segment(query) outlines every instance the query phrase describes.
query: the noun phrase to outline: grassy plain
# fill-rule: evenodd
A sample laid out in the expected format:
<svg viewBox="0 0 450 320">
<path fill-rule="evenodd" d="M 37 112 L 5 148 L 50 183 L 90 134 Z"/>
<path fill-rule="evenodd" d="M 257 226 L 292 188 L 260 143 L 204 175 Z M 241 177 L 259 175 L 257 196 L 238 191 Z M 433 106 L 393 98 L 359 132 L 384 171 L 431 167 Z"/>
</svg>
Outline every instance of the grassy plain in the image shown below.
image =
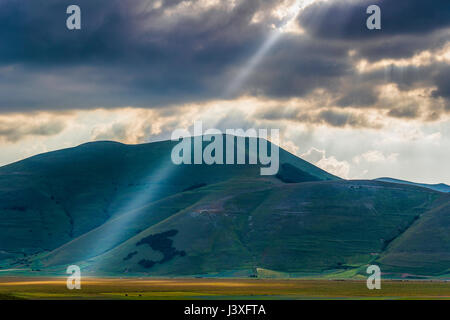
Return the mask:
<svg viewBox="0 0 450 320">
<path fill-rule="evenodd" d="M 381 290 L 368 290 L 365 281 L 351 280 L 340 281 L 330 280 L 305 280 L 291 279 L 287 280 L 257 279 L 184 279 L 94 278 L 83 279 L 80 290 L 67 290 L 65 278 L 44 278 L 6 277 L 0 279 L 0 299 L 132 299 L 141 300 L 200 299 L 247 299 L 251 300 L 270 299 L 450 299 L 450 282 L 440 281 L 420 281 L 416 280 L 402 281 L 389 280 L 383 281 Z"/>
</svg>

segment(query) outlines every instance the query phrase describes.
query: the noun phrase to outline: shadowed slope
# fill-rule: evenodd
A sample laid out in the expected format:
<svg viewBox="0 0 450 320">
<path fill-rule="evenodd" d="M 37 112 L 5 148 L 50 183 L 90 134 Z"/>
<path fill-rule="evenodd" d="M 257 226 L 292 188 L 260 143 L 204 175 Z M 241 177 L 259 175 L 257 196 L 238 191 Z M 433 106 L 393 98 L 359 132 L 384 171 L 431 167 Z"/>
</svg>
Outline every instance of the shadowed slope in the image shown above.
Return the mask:
<svg viewBox="0 0 450 320">
<path fill-rule="evenodd" d="M 273 177 L 260 177 L 260 165 L 174 165 L 171 161 L 171 152 L 176 142 L 164 141 L 139 145 L 128 145 L 112 142 L 101 142 L 89 143 L 76 147 L 38 155 L 0 168 L 0 260 L 13 257 L 20 257 L 53 250 L 63 245 L 73 246 L 67 242 L 89 238 L 89 232 L 97 228 L 102 228 L 110 233 L 118 229 L 106 229 L 110 224 L 103 226 L 107 221 L 136 210 L 148 204 L 192 188 L 213 184 L 235 178 L 247 178 L 280 181 Z M 282 164 L 288 163 L 303 181 L 313 180 L 339 179 L 281 149 L 280 160 Z M 82 257 L 76 256 L 72 258 L 87 258 L 101 253 L 117 245 L 129 234 L 126 232 L 114 239 L 105 234 L 96 240 L 97 248 L 93 248 Z M 161 176 L 162 167 L 171 174 Z M 134 229 L 122 224 L 121 228 Z M 188 201 L 181 206 L 189 206 Z"/>
<path fill-rule="evenodd" d="M 86 271 L 97 273 L 147 273 L 151 275 L 164 275 L 227 274 L 255 274 L 257 267 L 287 273 L 306 273 L 317 274 L 357 269 L 374 260 L 385 250 L 391 240 L 397 237 L 421 215 L 431 209 L 438 194 L 409 186 L 399 186 L 370 181 L 314 182 L 284 185 L 273 185 L 256 191 L 252 182 L 235 184 L 231 181 L 214 187 L 223 189 L 229 192 L 214 193 L 190 207 L 149 228 L 107 253 L 89 262 Z M 162 253 L 139 245 L 140 241 L 152 235 L 162 234 L 171 230 L 177 231 L 171 238 L 174 250 L 186 252 L 184 256 L 176 256 L 162 264 L 142 265 L 141 260 L 159 260 Z M 133 252 L 131 259 L 123 259 Z"/>
<path fill-rule="evenodd" d="M 450 195 L 445 195 L 440 198 L 437 206 L 429 212 L 425 214 L 410 228 L 390 245 L 389 249 L 380 260 L 382 264 L 383 268 L 386 272 L 400 272 L 415 275 L 431 274 L 436 275 L 450 275 Z"/>
</svg>

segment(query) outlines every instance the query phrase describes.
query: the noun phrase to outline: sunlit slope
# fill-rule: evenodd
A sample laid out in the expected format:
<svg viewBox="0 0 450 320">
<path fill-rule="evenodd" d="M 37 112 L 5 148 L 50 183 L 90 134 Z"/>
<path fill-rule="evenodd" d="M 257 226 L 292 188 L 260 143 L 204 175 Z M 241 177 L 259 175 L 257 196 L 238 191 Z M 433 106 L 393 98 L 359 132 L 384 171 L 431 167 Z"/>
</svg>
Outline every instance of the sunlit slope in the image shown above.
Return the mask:
<svg viewBox="0 0 450 320">
<path fill-rule="evenodd" d="M 400 237 L 393 242 L 380 260 L 383 268 L 386 272 L 407 273 L 414 275 L 432 274 L 435 275 L 450 275 L 450 195 L 445 195 L 440 198 L 436 207 L 425 215 L 420 219 Z"/>
<path fill-rule="evenodd" d="M 283 175 L 289 174 L 295 178 L 293 182 L 332 179 L 338 178 L 280 149 L 281 168 L 279 178 L 260 177 L 259 165 L 185 165 L 177 166 L 171 163 L 171 151 L 176 142 L 164 141 L 139 145 L 128 145 L 112 142 L 103 142 L 89 143 L 76 147 L 38 155 L 0 168 L 0 260 L 20 258 L 38 253 L 49 252 L 79 238 L 86 239 L 90 231 L 103 226 L 103 231 L 110 225 L 102 226 L 108 221 L 120 216 L 140 209 L 151 203 L 177 194 L 185 190 L 226 181 L 233 178 L 271 179 L 278 183 L 282 183 Z M 104 241 L 97 240 L 98 245 L 86 254 L 95 255 L 113 247 L 129 234 L 125 231 L 124 234 Z M 181 207 L 189 206 L 190 201 L 180 202 Z M 82 245 L 76 250 L 85 251 Z M 169 210 L 166 214 L 174 214 Z"/>
<path fill-rule="evenodd" d="M 37 262 L 36 266 L 41 267 L 67 264 L 97 256 L 113 248 L 119 244 L 127 240 L 149 226 L 156 224 L 185 208 L 190 206 L 203 197 L 203 193 L 185 193 L 173 195 L 164 199 L 153 202 L 142 207 L 114 217 L 98 227 L 93 229 L 50 252 L 31 259 L 32 262 Z"/>
<path fill-rule="evenodd" d="M 214 192 L 194 205 L 141 232 L 109 252 L 84 263 L 86 270 L 98 274 L 127 274 L 142 273 L 151 275 L 240 274 L 254 274 L 257 267 L 287 273 L 324 273 L 358 268 L 376 260 L 393 240 L 400 236 L 422 215 L 427 215 L 439 193 L 409 186 L 401 186 L 372 181 L 334 181 L 276 185 L 268 185 L 260 189 L 255 182 L 238 183 L 232 181 L 222 184 L 191 191 L 190 193 L 205 192 L 209 187 L 221 192 Z"/>
</svg>

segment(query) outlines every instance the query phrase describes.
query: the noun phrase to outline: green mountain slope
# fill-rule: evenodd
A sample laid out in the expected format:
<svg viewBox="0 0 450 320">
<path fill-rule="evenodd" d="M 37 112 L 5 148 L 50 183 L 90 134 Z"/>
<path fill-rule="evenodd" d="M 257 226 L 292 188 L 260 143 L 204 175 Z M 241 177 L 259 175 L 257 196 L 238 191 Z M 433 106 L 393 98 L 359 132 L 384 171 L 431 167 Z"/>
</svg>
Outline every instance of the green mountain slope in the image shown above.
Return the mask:
<svg viewBox="0 0 450 320">
<path fill-rule="evenodd" d="M 378 182 L 362 181 L 317 182 L 268 186 L 261 190 L 254 190 L 254 181 L 225 183 L 214 188 L 222 188 L 228 192 L 214 193 L 192 206 L 141 232 L 114 249 L 88 262 L 86 270 L 98 274 L 103 272 L 116 274 L 129 273 L 146 273 L 150 275 L 177 275 L 214 274 L 225 272 L 254 271 L 259 268 L 291 273 L 320 273 L 345 270 L 365 265 L 378 257 L 392 240 L 405 230 L 421 215 L 429 210 L 438 196 L 432 192 L 419 192 L 414 188 L 401 188 L 386 186 Z"/>
<path fill-rule="evenodd" d="M 173 165 L 170 158 L 171 151 L 176 142 L 165 141 L 139 145 L 128 145 L 112 142 L 100 142 L 84 144 L 78 147 L 43 154 L 0 168 L 0 260 L 4 257 L 21 257 L 33 254 L 51 251 L 78 238 L 99 227 L 106 228 L 103 224 L 112 219 L 156 201 L 199 186 L 214 184 L 237 177 L 250 177 L 266 180 L 259 173 L 259 165 Z M 338 178 L 280 149 L 280 160 L 283 167 L 287 166 L 298 175 L 295 181 L 310 181 Z M 116 243 L 109 245 L 98 240 L 98 250 L 89 254 L 95 255 L 113 247 Z M 119 236 L 117 241 L 124 240 Z M 272 179 L 282 183 L 280 179 Z"/>
<path fill-rule="evenodd" d="M 408 184 L 422 187 L 431 189 L 436 191 L 443 192 L 450 192 L 450 186 L 447 185 L 442 183 L 438 184 L 432 184 L 416 183 L 403 180 L 396 179 L 383 177 L 384 178 L 378 178 L 374 180 L 381 181 L 395 183 L 404 184 Z"/>
<path fill-rule="evenodd" d="M 436 207 L 421 218 L 399 238 L 395 240 L 380 260 L 383 270 L 387 272 L 401 273 L 408 273 L 412 275 L 422 275 L 426 274 L 439 275 L 450 275 L 450 195 L 445 195 L 440 198 Z"/>
<path fill-rule="evenodd" d="M 171 276 L 203 275 L 220 276 L 329 276 L 354 277 L 364 273 L 367 263 L 381 264 L 383 271 L 395 276 L 410 273 L 415 276 L 445 276 L 450 270 L 449 218 L 450 214 L 449 195 L 419 186 L 378 181 L 350 181 L 342 180 L 280 149 L 280 172 L 275 176 L 260 176 L 260 165 L 173 165 L 169 157 L 175 142 L 164 141 L 141 145 L 126 145 L 110 142 L 91 143 L 34 157 L 0 168 L 0 269 L 18 269 L 35 274 L 62 274 L 69 264 L 79 264 L 85 274 L 122 276 L 126 275 Z"/>
</svg>

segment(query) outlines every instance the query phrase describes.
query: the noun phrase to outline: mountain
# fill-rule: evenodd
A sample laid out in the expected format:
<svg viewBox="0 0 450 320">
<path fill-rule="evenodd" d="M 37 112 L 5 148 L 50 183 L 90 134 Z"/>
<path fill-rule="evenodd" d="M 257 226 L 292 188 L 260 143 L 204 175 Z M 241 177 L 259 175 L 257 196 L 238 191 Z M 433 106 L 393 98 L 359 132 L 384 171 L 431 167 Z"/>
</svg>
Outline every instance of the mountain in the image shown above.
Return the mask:
<svg viewBox="0 0 450 320">
<path fill-rule="evenodd" d="M 393 183 L 406 184 L 418 186 L 431 189 L 436 191 L 443 192 L 450 192 L 450 186 L 442 183 L 438 184 L 432 184 L 416 183 L 403 180 L 396 179 L 384 177 L 380 178 L 378 178 L 374 180 L 380 181 L 389 182 Z"/>
<path fill-rule="evenodd" d="M 112 142 L 96 142 L 40 155 L 0 168 L 0 267 L 34 275 L 51 274 L 61 275 L 69 264 L 79 264 L 85 274 L 121 276 L 129 275 L 168 276 L 285 276 L 357 277 L 363 274 L 368 263 L 377 263 L 392 277 L 399 277 L 406 273 L 414 277 L 447 277 L 450 273 L 450 238 L 450 195 L 416 186 L 378 181 L 349 181 L 340 179 L 285 151 L 280 148 L 280 172 L 275 176 L 260 176 L 260 165 L 173 165 L 169 156 L 176 142 L 164 141 L 139 145 L 128 145 Z"/>
<path fill-rule="evenodd" d="M 0 256 L 23 256 L 53 250 L 71 241 L 75 240 L 116 217 L 156 201 L 187 190 L 217 183 L 239 177 L 251 177 L 265 180 L 269 178 L 260 177 L 259 165 L 174 165 L 171 160 L 171 152 L 176 143 L 171 140 L 138 145 L 126 145 L 114 142 L 101 142 L 89 143 L 76 147 L 38 155 L 0 168 Z M 280 170 L 277 178 L 271 178 L 279 182 L 289 173 L 292 182 L 306 181 L 333 180 L 338 178 L 280 149 Z"/>
</svg>

